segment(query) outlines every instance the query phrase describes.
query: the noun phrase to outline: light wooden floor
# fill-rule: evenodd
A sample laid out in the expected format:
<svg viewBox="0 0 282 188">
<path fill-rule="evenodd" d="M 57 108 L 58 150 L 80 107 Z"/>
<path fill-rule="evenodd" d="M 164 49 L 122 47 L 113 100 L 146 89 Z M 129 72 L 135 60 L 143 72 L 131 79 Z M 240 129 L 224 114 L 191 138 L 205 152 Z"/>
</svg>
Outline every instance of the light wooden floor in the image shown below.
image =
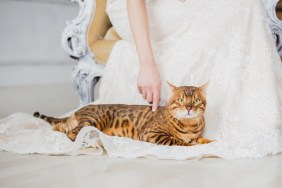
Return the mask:
<svg viewBox="0 0 282 188">
<path fill-rule="evenodd" d="M 110 157 L 105 155 L 92 157 L 88 156 L 53 156 L 31 155 L 21 155 L 4 152 L 0 152 L 0 187 L 6 188 L 9 187 L 19 187 L 36 188 L 43 187 L 50 188 L 54 187 L 101 188 L 106 187 L 123 188 L 128 188 L 167 187 L 181 187 L 196 188 L 200 187 L 215 188 L 281 188 L 282 182 L 282 156 L 276 156 L 270 157 L 260 160 L 243 160 L 227 161 L 219 159 L 206 159 L 198 161 L 189 160 L 185 161 L 156 160 L 150 159 L 126 159 Z"/>
<path fill-rule="evenodd" d="M 126 159 L 110 157 L 106 155 L 93 157 L 94 156 L 54 156 L 32 155 L 21 155 L 8 152 L 0 152 L 0 188 L 16 187 L 37 188 L 44 187 L 48 188 L 57 187 L 99 188 L 108 187 L 113 187 L 115 188 L 124 187 L 128 188 L 135 187 L 145 188 L 150 187 L 182 187 L 195 188 L 199 187 L 218 188 L 281 188 L 282 182 L 282 155 L 273 156 L 258 160 L 241 160 L 227 161 L 220 159 L 205 159 L 198 161 L 194 160 L 180 161 L 167 160 L 139 159 Z M 1 118 L 11 113 L 21 111 L 32 113 L 36 110 L 44 112 L 47 114 L 59 115 L 69 111 L 77 106 L 77 96 L 70 85 L 66 84 L 62 85 L 37 86 L 6 88 L 0 88 L 1 98 L 0 102 Z"/>
</svg>

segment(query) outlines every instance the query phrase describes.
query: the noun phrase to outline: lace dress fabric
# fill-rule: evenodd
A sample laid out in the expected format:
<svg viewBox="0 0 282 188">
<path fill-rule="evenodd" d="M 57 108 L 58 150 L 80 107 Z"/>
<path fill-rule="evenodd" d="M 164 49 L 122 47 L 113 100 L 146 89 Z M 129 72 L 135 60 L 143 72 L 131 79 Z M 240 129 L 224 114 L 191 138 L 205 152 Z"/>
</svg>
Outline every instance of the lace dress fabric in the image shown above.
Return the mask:
<svg viewBox="0 0 282 188">
<path fill-rule="evenodd" d="M 1 121 L 0 149 L 23 153 L 68 154 L 87 154 L 98 155 L 102 153 L 101 143 L 109 155 L 129 158 L 138 157 L 151 157 L 181 160 L 206 156 L 217 156 L 225 159 L 250 158 L 259 158 L 282 152 L 282 67 L 260 0 L 188 0 L 184 1 L 158 0 L 146 0 L 149 23 L 150 35 L 155 58 L 162 78 L 161 105 L 165 105 L 171 92 L 165 82 L 167 80 L 176 85 L 192 85 L 199 86 L 209 81 L 207 93 L 207 107 L 205 115 L 206 123 L 205 137 L 216 141 L 210 144 L 187 147 L 178 147 L 160 146 L 124 138 L 107 136 L 93 127 L 84 128 L 80 133 L 78 139 L 73 143 L 68 140 L 66 136 L 60 133 L 51 131 L 44 122 L 22 114 L 15 114 Z M 114 46 L 107 64 L 100 88 L 99 98 L 95 103 L 147 104 L 140 95 L 137 89 L 136 83 L 138 71 L 138 56 L 130 28 L 126 7 L 126 0 L 108 0 L 107 12 L 111 21 L 119 34 L 123 39 Z M 36 130 L 26 130 L 32 128 L 33 123 L 37 126 Z"/>
</svg>

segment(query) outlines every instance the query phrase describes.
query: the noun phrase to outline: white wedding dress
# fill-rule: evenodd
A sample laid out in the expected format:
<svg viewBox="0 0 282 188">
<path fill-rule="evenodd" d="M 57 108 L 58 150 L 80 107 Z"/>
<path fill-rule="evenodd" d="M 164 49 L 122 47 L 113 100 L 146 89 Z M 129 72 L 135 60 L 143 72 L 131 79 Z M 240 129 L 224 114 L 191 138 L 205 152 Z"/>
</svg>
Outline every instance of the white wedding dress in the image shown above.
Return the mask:
<svg viewBox="0 0 282 188">
<path fill-rule="evenodd" d="M 72 143 L 63 134 L 51 131 L 45 122 L 24 114 L 13 115 L 3 120 L 0 127 L 0 149 L 22 153 L 69 154 L 88 154 L 99 155 L 103 153 L 100 145 L 102 144 L 109 155 L 129 158 L 136 157 L 153 157 L 165 159 L 176 159 L 181 160 L 190 158 L 208 156 L 217 156 L 225 159 L 250 158 L 259 158 L 282 152 L 282 66 L 260 0 L 146 0 L 148 14 L 150 35 L 156 61 L 162 78 L 161 105 L 165 105 L 171 92 L 164 81 L 168 80 L 176 86 L 189 85 L 199 86 L 209 81 L 207 93 L 206 126 L 205 137 L 216 141 L 209 144 L 190 147 L 176 147 L 162 146 L 136 141 L 126 138 L 110 137 L 91 127 L 84 128 L 80 133 L 76 142 Z M 138 58 L 128 19 L 126 7 L 126 0 L 108 0 L 107 12 L 111 21 L 119 34 L 123 39 L 116 44 L 111 53 L 100 87 L 99 98 L 95 103 L 111 103 L 146 104 L 137 90 Z"/>
</svg>

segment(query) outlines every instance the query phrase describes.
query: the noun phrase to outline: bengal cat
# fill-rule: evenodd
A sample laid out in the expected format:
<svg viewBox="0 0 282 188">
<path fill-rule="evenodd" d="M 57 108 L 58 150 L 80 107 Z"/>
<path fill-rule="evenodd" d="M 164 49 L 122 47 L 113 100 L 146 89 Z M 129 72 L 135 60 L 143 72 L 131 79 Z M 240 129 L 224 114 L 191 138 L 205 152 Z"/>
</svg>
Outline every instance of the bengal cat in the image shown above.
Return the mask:
<svg viewBox="0 0 282 188">
<path fill-rule="evenodd" d="M 94 126 L 104 133 L 111 136 L 128 137 L 137 140 L 144 141 L 161 145 L 178 146 L 189 146 L 197 144 L 204 144 L 209 143 L 212 141 L 202 137 L 205 126 L 204 114 L 206 106 L 207 105 L 205 91 L 208 85 L 206 84 L 200 87 L 188 86 L 176 87 L 169 83 L 172 90 L 172 94 L 166 107 L 159 107 L 158 111 L 153 112 L 151 106 L 139 105 L 108 104 L 100 105 L 89 105 L 84 107 L 77 111 L 69 117 L 58 119 L 60 118 L 49 117 L 39 114 L 39 112 L 34 113 L 34 117 L 39 117 L 50 123 L 53 127 L 53 130 L 65 133 L 70 139 L 74 141 L 77 135 L 82 128 L 86 126 Z"/>
</svg>

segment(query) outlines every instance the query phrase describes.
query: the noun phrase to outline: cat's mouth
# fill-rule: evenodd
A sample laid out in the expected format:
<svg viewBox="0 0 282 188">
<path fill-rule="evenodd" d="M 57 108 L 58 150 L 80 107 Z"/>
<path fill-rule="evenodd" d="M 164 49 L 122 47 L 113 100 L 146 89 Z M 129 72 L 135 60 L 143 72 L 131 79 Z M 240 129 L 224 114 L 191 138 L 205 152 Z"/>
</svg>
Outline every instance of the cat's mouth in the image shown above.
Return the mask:
<svg viewBox="0 0 282 188">
<path fill-rule="evenodd" d="M 188 110 L 179 111 L 181 110 L 175 112 L 175 117 L 178 119 L 192 119 L 198 117 L 198 113 L 192 110 L 188 111 Z"/>
</svg>

